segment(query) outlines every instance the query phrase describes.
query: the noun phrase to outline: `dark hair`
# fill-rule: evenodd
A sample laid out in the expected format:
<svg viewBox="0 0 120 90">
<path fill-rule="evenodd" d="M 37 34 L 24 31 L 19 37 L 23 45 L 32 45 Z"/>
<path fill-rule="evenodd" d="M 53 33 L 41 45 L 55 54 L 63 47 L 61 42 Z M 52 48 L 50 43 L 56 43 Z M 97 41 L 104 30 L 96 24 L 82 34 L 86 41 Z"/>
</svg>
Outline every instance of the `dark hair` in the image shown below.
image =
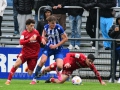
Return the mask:
<svg viewBox="0 0 120 90">
<path fill-rule="evenodd" d="M 93 62 L 95 60 L 95 56 L 92 54 L 88 54 L 87 58 L 92 60 Z"/>
<path fill-rule="evenodd" d="M 46 20 L 50 22 L 55 21 L 57 21 L 56 17 L 52 15 L 50 16 L 46 19 Z"/>
<path fill-rule="evenodd" d="M 35 24 L 35 20 L 33 19 L 30 19 L 26 20 L 26 25 L 30 25 L 31 23 Z"/>
<path fill-rule="evenodd" d="M 44 9 L 44 13 L 47 13 L 45 12 L 50 11 L 52 16 L 52 8 L 51 7 L 47 7 L 45 8 Z"/>
</svg>

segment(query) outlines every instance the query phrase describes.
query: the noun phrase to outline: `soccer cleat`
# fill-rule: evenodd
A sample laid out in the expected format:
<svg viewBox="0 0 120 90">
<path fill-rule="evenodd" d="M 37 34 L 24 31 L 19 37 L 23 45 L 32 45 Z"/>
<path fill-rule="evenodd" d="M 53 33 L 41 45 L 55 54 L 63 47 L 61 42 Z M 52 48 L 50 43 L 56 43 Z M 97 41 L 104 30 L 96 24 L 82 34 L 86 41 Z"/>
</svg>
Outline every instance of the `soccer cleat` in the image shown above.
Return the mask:
<svg viewBox="0 0 120 90">
<path fill-rule="evenodd" d="M 49 79 L 44 82 L 47 83 L 51 83 L 50 79 L 52 78 L 49 78 Z"/>
<path fill-rule="evenodd" d="M 35 85 L 36 83 L 36 82 L 32 80 L 30 83 L 31 85 Z"/>
<path fill-rule="evenodd" d="M 5 83 L 6 85 L 10 85 L 10 81 L 6 81 Z"/>
<path fill-rule="evenodd" d="M 28 72 L 28 65 L 25 69 L 25 72 Z"/>
</svg>

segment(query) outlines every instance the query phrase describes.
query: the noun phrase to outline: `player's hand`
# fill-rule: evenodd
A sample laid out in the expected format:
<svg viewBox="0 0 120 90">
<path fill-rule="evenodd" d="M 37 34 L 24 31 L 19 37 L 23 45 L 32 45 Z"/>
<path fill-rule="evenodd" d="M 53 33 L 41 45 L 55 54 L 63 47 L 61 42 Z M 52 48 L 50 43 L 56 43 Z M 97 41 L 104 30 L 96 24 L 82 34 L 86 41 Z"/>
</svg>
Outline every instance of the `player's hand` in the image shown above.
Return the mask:
<svg viewBox="0 0 120 90">
<path fill-rule="evenodd" d="M 37 36 L 35 35 L 33 35 L 30 39 L 30 41 L 32 41 L 36 40 Z"/>
<path fill-rule="evenodd" d="M 58 6 L 53 6 L 53 9 L 57 9 Z"/>
<path fill-rule="evenodd" d="M 43 37 L 42 40 L 43 45 L 47 44 L 46 43 L 46 41 Z"/>
<path fill-rule="evenodd" d="M 115 27 L 115 31 L 119 31 L 119 27 Z"/>
<path fill-rule="evenodd" d="M 64 67 L 69 68 L 72 66 L 68 63 L 67 62 L 64 66 Z"/>
<path fill-rule="evenodd" d="M 57 45 L 50 44 L 49 48 L 50 46 L 50 49 L 54 49 L 57 48 Z"/>
<path fill-rule="evenodd" d="M 58 4 L 57 8 L 62 8 L 61 4 Z"/>
<path fill-rule="evenodd" d="M 101 81 L 101 85 L 105 85 L 107 84 L 103 81 Z"/>
</svg>

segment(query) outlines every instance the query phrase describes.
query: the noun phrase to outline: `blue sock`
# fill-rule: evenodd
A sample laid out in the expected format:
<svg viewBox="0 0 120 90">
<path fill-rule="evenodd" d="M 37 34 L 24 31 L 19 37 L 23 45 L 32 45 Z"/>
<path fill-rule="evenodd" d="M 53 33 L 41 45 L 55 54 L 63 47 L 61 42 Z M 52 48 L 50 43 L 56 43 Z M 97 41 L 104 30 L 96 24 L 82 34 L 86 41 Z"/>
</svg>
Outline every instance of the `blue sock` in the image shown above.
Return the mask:
<svg viewBox="0 0 120 90">
<path fill-rule="evenodd" d="M 42 67 L 38 66 L 37 67 L 35 72 L 35 76 L 34 79 L 36 79 L 38 74 Z"/>
</svg>

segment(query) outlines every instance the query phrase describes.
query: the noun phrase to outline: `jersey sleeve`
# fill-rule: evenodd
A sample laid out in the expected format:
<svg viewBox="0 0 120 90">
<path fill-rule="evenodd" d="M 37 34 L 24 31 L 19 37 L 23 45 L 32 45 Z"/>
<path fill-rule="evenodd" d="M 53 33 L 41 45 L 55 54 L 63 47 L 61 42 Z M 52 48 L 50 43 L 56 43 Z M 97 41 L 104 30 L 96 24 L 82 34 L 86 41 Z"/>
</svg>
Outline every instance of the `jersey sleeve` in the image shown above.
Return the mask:
<svg viewBox="0 0 120 90">
<path fill-rule="evenodd" d="M 58 24 L 56 24 L 60 35 L 64 34 L 65 32 L 65 31 L 62 26 L 61 26 Z"/>
<path fill-rule="evenodd" d="M 71 64 L 73 59 L 77 59 L 80 58 L 80 53 L 68 53 L 66 54 L 65 63 L 70 63 Z M 72 58 L 72 59 L 71 60 L 71 58 Z"/>
<path fill-rule="evenodd" d="M 91 64 L 90 69 L 93 71 L 95 75 L 98 79 L 101 84 L 101 82 L 102 80 L 100 75 L 96 68 L 95 68 L 94 64 Z"/>
<path fill-rule="evenodd" d="M 74 53 L 67 53 L 65 58 L 64 59 L 64 64 L 68 63 L 71 64 L 72 62 L 70 58 L 73 57 L 74 57 Z"/>
<path fill-rule="evenodd" d="M 86 56 L 81 53 L 67 53 L 66 57 L 73 57 L 77 59 L 81 58 L 81 56 L 84 57 Z"/>
</svg>

